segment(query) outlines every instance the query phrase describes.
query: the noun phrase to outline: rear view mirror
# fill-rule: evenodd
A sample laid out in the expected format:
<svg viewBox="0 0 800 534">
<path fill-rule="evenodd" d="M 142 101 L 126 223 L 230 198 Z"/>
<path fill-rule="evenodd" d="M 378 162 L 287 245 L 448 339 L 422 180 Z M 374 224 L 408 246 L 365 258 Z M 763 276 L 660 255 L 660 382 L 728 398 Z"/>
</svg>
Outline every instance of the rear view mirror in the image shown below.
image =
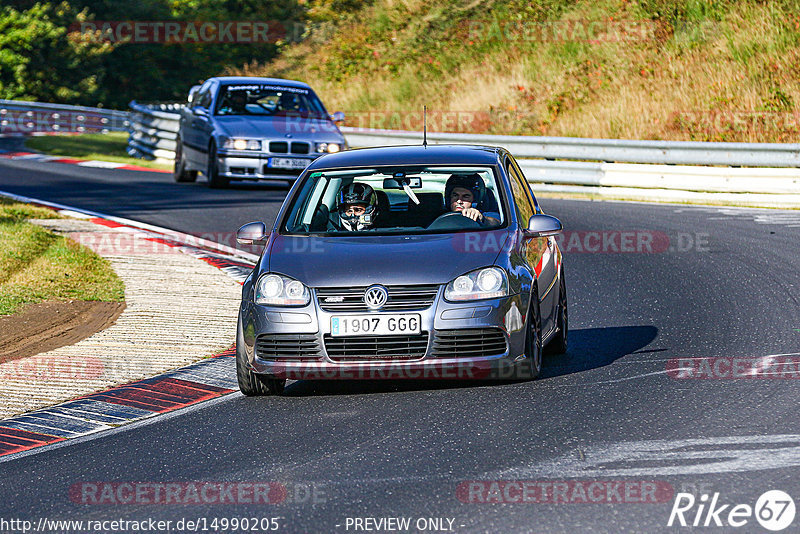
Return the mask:
<svg viewBox="0 0 800 534">
<path fill-rule="evenodd" d="M 562 224 L 557 218 L 543 214 L 537 214 L 530 217 L 525 234 L 530 237 L 547 237 L 556 235 L 562 233 Z"/>
<path fill-rule="evenodd" d="M 383 181 L 383 189 L 404 189 L 403 185 L 406 184 L 411 188 L 417 189 L 422 188 L 422 181 L 420 177 L 405 177 L 401 178 L 385 178 Z"/>
<path fill-rule="evenodd" d="M 261 245 L 265 244 L 268 236 L 266 225 L 262 222 L 251 222 L 240 227 L 238 230 L 236 235 L 237 243 L 244 245 Z"/>
</svg>

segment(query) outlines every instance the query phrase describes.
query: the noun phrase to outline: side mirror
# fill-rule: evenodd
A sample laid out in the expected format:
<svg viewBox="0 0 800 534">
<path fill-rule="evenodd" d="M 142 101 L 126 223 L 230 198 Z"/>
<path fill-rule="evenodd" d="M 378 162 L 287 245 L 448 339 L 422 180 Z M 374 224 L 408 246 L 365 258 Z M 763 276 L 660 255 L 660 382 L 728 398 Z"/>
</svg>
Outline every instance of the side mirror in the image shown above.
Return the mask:
<svg viewBox="0 0 800 534">
<path fill-rule="evenodd" d="M 268 235 L 266 225 L 262 222 L 251 222 L 240 227 L 237 231 L 236 238 L 238 243 L 244 245 L 262 245 L 266 243 Z"/>
<path fill-rule="evenodd" d="M 196 95 L 200 87 L 199 85 L 194 85 L 190 90 L 188 94 L 187 101 L 189 105 L 193 102 Z"/>
<path fill-rule="evenodd" d="M 335 122 L 344 122 L 345 120 L 345 114 L 340 111 L 336 111 L 338 112 L 334 112 L 331 116 L 331 119 Z"/>
<path fill-rule="evenodd" d="M 563 228 L 561 223 L 557 218 L 543 214 L 537 214 L 530 217 L 525 234 L 529 237 L 547 237 L 556 235 L 561 233 Z"/>
<path fill-rule="evenodd" d="M 201 117 L 208 117 L 208 112 L 205 108 L 199 107 L 195 107 L 191 109 L 195 115 Z"/>
</svg>

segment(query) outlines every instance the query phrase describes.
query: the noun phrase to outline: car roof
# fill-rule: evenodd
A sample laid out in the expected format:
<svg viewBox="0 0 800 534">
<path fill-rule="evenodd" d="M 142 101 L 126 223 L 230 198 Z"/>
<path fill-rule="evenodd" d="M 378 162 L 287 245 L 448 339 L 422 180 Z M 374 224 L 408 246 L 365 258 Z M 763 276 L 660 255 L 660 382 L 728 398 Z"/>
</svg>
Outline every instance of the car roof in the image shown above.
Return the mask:
<svg viewBox="0 0 800 534">
<path fill-rule="evenodd" d="M 259 77 L 224 76 L 222 77 L 217 77 L 209 78 L 209 80 L 215 80 L 221 83 L 232 84 L 245 84 L 262 83 L 282 85 L 289 87 L 305 88 L 310 89 L 309 85 L 303 82 L 293 80 L 273 78 Z"/>
<path fill-rule="evenodd" d="M 472 145 L 429 145 L 425 148 L 421 145 L 404 145 L 400 146 L 377 147 L 354 149 L 326 155 L 316 159 L 308 166 L 308 170 L 355 167 L 395 165 L 420 165 L 443 164 L 472 165 L 495 165 L 506 151 L 499 147 Z"/>
</svg>

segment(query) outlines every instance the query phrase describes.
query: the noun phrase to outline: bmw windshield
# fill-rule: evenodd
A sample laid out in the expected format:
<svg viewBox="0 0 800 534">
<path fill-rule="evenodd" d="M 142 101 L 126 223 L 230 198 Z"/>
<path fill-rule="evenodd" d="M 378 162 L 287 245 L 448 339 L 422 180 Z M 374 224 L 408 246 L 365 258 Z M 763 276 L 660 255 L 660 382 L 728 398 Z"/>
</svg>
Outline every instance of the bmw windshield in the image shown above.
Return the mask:
<svg viewBox="0 0 800 534">
<path fill-rule="evenodd" d="M 306 118 L 327 119 L 328 115 L 322 103 L 314 93 L 306 88 L 257 83 L 255 84 L 245 84 L 229 85 L 221 87 L 214 115 L 227 116 L 233 115 L 270 116 L 298 116 Z"/>
<path fill-rule="evenodd" d="M 342 235 L 386 233 L 438 233 L 471 230 L 497 229 L 506 226 L 507 220 L 501 190 L 494 168 L 486 166 L 395 166 L 389 167 L 326 170 L 313 172 L 305 180 L 288 207 L 281 229 L 282 234 L 309 235 L 315 234 Z"/>
</svg>

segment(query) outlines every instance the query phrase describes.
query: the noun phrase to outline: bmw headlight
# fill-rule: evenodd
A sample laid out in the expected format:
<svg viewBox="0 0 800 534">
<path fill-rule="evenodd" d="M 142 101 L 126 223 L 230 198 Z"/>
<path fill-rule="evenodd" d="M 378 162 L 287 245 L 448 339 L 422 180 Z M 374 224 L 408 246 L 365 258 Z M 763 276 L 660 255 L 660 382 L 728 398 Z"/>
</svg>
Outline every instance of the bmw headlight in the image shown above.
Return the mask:
<svg viewBox="0 0 800 534">
<path fill-rule="evenodd" d="M 283 306 L 288 306 L 307 305 L 310 300 L 310 293 L 307 287 L 299 281 L 277 274 L 266 274 L 261 277 L 256 284 L 255 297 L 255 304 Z"/>
<path fill-rule="evenodd" d="M 449 301 L 467 301 L 503 297 L 508 295 L 508 282 L 506 273 L 503 269 L 496 267 L 489 267 L 474 271 L 458 277 L 446 285 L 444 298 Z"/>
<path fill-rule="evenodd" d="M 324 142 L 320 143 L 316 143 L 315 148 L 316 146 L 316 152 L 321 153 L 334 153 L 339 152 L 342 148 L 341 144 L 333 143 L 327 143 Z"/>
<path fill-rule="evenodd" d="M 242 150 L 261 150 L 262 145 L 260 140 L 256 139 L 232 138 L 227 138 L 223 143 L 223 149 Z"/>
</svg>

